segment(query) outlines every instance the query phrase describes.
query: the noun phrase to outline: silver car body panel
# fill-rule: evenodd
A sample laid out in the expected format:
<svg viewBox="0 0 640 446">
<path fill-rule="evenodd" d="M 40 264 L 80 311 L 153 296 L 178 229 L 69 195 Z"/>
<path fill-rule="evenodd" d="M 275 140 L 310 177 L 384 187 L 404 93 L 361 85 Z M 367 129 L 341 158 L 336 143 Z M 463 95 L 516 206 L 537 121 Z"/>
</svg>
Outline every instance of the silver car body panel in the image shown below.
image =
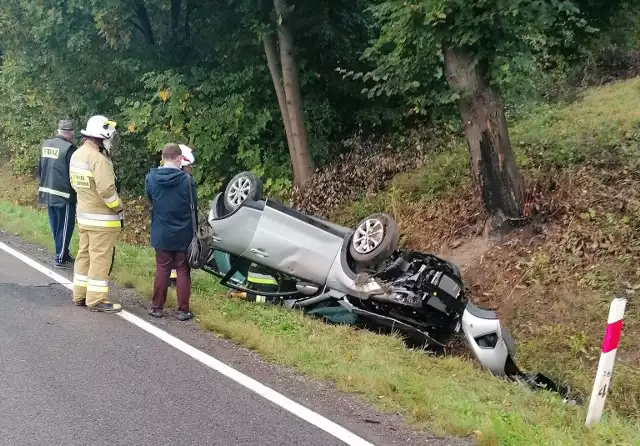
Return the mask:
<svg viewBox="0 0 640 446">
<path fill-rule="evenodd" d="M 258 224 L 247 250 L 243 253 L 242 257 L 291 276 L 300 278 L 321 285 L 325 285 L 330 270 L 343 244 L 343 236 L 341 232 L 317 220 L 287 208 L 271 200 L 267 199 Z"/>
<path fill-rule="evenodd" d="M 374 294 L 384 294 L 384 290 L 377 280 L 371 277 L 364 278 L 352 272 L 346 262 L 346 254 L 343 248 L 337 253 L 328 275 L 326 284 L 329 289 L 329 294 L 336 298 L 340 298 L 348 295 L 365 300 Z M 343 246 L 346 250 L 351 235 L 347 235 Z"/>
<path fill-rule="evenodd" d="M 343 238 L 348 235 L 350 236 L 354 231 L 351 229 L 328 221 L 316 216 L 309 216 L 309 218 L 323 225 L 327 226 L 337 233 L 341 233 Z"/>
<path fill-rule="evenodd" d="M 215 211 L 217 203 L 221 196 L 220 193 L 211 203 L 211 207 L 208 220 L 212 230 L 212 248 L 236 255 L 241 255 L 248 249 L 249 245 L 255 234 L 262 216 L 262 212 L 259 208 L 255 208 L 246 203 L 231 213 L 221 218 L 218 217 Z"/>
</svg>

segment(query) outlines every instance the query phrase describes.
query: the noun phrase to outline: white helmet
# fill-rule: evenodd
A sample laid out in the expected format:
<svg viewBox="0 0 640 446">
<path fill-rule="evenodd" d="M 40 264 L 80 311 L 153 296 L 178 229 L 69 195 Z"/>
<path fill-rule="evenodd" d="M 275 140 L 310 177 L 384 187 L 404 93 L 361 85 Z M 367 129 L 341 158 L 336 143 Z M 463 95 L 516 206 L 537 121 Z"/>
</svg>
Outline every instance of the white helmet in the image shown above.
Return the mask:
<svg viewBox="0 0 640 446">
<path fill-rule="evenodd" d="M 92 116 L 87 122 L 85 130 L 81 130 L 81 134 L 85 136 L 106 140 L 110 139 L 116 132 L 116 122 L 109 119 L 102 115 Z"/>
<path fill-rule="evenodd" d="M 191 165 L 195 163 L 195 156 L 193 153 L 192 149 L 185 145 L 181 144 L 179 144 L 182 154 L 181 167 L 187 166 Z"/>
</svg>

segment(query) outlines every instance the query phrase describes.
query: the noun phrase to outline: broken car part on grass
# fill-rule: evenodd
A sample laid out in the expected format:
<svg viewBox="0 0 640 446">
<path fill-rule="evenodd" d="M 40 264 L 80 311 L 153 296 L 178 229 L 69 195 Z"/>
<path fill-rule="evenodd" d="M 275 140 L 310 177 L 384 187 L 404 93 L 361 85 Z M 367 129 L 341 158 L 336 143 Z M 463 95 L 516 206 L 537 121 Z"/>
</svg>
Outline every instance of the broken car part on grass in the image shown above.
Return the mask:
<svg viewBox="0 0 640 446">
<path fill-rule="evenodd" d="M 534 389 L 547 389 L 561 394 L 569 401 L 569 388 L 560 387 L 543 375 L 524 374 L 514 363 L 515 344 L 509 330 L 502 326 L 496 312 L 477 307 L 466 299 L 460 270 L 456 265 L 433 255 L 398 248 L 399 230 L 393 218 L 384 214 L 374 214 L 362 220 L 354 230 L 296 211 L 275 200 L 262 198 L 262 182 L 249 172 L 242 172 L 232 179 L 224 192 L 217 194 L 211 202 L 207 225 L 212 251 L 204 270 L 219 277 L 223 285 L 261 302 L 274 302 L 323 319 L 328 322 L 399 333 L 411 344 L 437 348 L 443 347 L 461 332 L 468 346 L 481 365 L 493 374 L 523 383 Z M 247 280 L 251 267 L 260 267 L 260 275 L 269 286 L 258 291 Z"/>
</svg>

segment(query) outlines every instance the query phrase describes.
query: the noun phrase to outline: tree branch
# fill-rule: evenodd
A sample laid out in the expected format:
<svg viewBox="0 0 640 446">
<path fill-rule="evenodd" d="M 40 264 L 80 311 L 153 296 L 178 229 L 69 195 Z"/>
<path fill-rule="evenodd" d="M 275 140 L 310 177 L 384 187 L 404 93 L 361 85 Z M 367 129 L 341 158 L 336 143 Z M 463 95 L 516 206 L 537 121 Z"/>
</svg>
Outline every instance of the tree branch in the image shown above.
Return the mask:
<svg viewBox="0 0 640 446">
<path fill-rule="evenodd" d="M 137 29 L 141 32 L 141 34 L 145 35 L 145 32 L 141 26 L 135 19 L 131 18 L 130 21 L 134 26 Z"/>
<path fill-rule="evenodd" d="M 171 0 L 171 37 L 174 44 L 176 44 L 178 40 L 178 35 L 180 14 L 182 2 L 182 0 Z"/>
<path fill-rule="evenodd" d="M 273 4 L 276 12 L 282 19 L 282 23 L 286 23 L 291 11 L 291 9 L 287 4 L 286 0 L 273 0 Z"/>
<path fill-rule="evenodd" d="M 134 0 L 135 12 L 140 22 L 140 27 L 143 34 L 148 44 L 155 45 L 155 41 L 149 17 L 147 9 L 144 0 Z"/>
<path fill-rule="evenodd" d="M 191 34 L 190 36 L 191 30 L 190 23 L 191 15 L 193 11 L 194 7 L 193 0 L 186 0 L 186 4 L 184 22 L 184 29 L 185 41 L 189 41 Z"/>
</svg>

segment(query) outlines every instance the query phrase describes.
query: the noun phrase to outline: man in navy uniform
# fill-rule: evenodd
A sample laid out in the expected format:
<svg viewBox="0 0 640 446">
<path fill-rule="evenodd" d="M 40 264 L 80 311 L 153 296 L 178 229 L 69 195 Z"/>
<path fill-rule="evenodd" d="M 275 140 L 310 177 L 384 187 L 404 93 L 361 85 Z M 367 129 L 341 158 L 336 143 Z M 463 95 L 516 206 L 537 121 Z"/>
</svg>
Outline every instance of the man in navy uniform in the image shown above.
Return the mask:
<svg viewBox="0 0 640 446">
<path fill-rule="evenodd" d="M 71 157 L 77 147 L 74 142 L 74 122 L 65 118 L 59 122 L 57 134 L 54 138 L 46 140 L 41 146 L 41 155 L 38 166 L 39 187 L 38 194 L 39 202 L 47 206 L 50 226 L 54 238 L 55 252 L 54 265 L 58 267 L 69 268 L 75 260 L 69 253 L 69 246 L 75 225 L 76 203 L 76 194 L 70 184 L 69 165 Z"/>
</svg>

